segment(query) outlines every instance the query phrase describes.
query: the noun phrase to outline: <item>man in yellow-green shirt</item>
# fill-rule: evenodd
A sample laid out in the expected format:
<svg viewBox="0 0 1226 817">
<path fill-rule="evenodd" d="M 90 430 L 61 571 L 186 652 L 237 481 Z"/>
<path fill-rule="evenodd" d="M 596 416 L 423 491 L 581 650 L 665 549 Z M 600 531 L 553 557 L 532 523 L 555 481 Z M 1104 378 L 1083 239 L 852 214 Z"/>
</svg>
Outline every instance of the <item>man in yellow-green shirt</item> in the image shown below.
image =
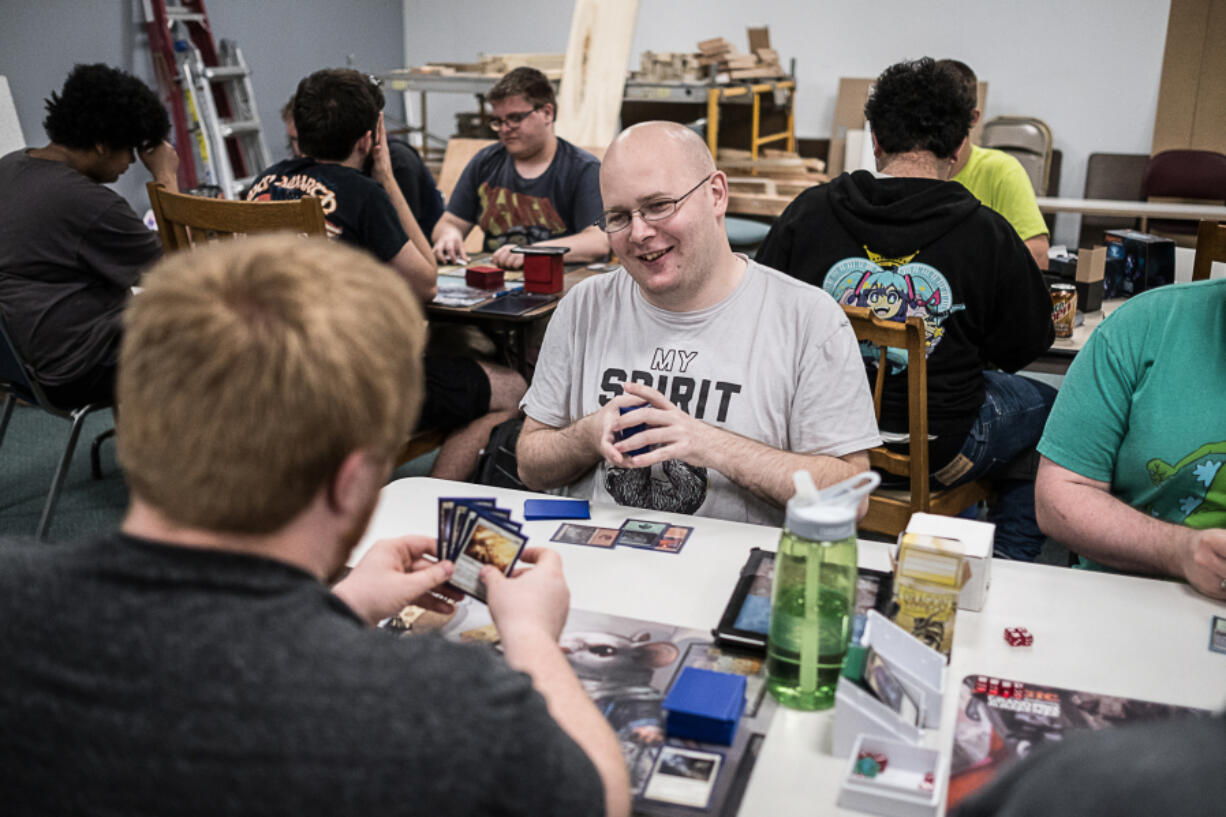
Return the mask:
<svg viewBox="0 0 1226 817">
<path fill-rule="evenodd" d="M 1036 202 L 1034 190 L 1027 173 L 1017 159 L 1002 151 L 971 145 L 968 139 L 959 150 L 955 160 L 953 180 L 961 183 L 982 203 L 1000 214 L 1012 225 L 1028 248 L 1041 270 L 1047 270 L 1049 242 L 1048 229 Z M 959 61 L 946 59 L 938 62 L 939 67 L 951 72 L 960 79 L 973 99 L 977 97 L 977 77 L 969 67 Z M 972 113 L 972 129 L 982 114 L 977 106 Z"/>
</svg>

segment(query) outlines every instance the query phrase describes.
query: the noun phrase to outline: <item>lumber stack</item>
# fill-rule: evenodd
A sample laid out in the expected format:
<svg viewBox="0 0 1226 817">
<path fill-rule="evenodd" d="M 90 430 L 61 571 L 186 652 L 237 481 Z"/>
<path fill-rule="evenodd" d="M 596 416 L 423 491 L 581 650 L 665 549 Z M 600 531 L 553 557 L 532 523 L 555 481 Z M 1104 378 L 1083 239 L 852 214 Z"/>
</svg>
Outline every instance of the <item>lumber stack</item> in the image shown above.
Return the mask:
<svg viewBox="0 0 1226 817">
<path fill-rule="evenodd" d="M 741 53 L 734 44 L 722 37 L 716 37 L 698 42 L 698 47 L 700 54 L 699 65 L 710 70 L 713 66 L 717 81 L 727 81 L 781 78 L 787 76 L 781 65 L 778 53 L 770 47 L 768 29 L 763 27 L 749 29 L 750 53 Z"/>
<path fill-rule="evenodd" d="M 533 53 L 509 53 L 505 54 L 478 54 L 476 62 L 432 62 L 412 69 L 412 73 L 421 75 L 450 76 L 457 74 L 477 74 L 489 76 L 501 76 L 513 69 L 524 66 L 536 68 L 552 80 L 560 79 L 565 55 L 561 54 Z"/>
<path fill-rule="evenodd" d="M 641 55 L 639 71 L 631 71 L 631 79 L 653 82 L 678 81 L 694 82 L 703 80 L 708 72 L 707 68 L 700 64 L 701 53 L 643 51 Z"/>
</svg>

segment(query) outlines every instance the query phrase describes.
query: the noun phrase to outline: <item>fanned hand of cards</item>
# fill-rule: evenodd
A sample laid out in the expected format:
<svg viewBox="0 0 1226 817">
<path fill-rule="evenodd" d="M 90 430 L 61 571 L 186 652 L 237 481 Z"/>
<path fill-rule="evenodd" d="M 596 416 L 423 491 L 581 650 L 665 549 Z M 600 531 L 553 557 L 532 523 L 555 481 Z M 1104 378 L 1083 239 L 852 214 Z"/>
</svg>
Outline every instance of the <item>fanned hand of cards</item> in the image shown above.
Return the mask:
<svg viewBox="0 0 1226 817">
<path fill-rule="evenodd" d="M 521 524 L 511 520 L 509 511 L 497 507 L 494 498 L 440 498 L 438 502 L 438 518 L 437 555 L 440 560 L 452 560 L 455 568 L 449 584 L 483 601 L 486 597 L 486 587 L 479 577 L 482 567 L 487 564 L 492 565 L 505 575 L 509 576 L 527 541 L 527 537 L 521 533 Z"/>
</svg>

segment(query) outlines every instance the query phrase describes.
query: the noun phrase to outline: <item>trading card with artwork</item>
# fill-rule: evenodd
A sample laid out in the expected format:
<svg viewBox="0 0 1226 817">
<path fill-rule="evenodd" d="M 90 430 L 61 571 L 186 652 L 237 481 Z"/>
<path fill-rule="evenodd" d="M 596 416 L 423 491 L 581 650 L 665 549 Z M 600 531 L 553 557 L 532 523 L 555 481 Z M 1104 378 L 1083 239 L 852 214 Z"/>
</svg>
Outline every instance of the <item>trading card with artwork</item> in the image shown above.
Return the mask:
<svg viewBox="0 0 1226 817">
<path fill-rule="evenodd" d="M 482 566 L 492 565 L 505 575 L 509 575 L 526 542 L 526 537 L 506 525 L 504 520 L 492 518 L 480 510 L 470 511 L 470 515 L 476 516 L 471 522 L 466 537 L 455 558 L 455 565 L 450 584 L 480 599 L 485 600 L 485 587 L 479 576 Z"/>
<path fill-rule="evenodd" d="M 657 543 L 652 549 L 658 552 L 673 553 L 679 553 L 682 549 L 694 528 L 682 526 L 669 526 L 660 537 Z"/>
<path fill-rule="evenodd" d="M 617 529 L 602 528 L 575 524 L 565 523 L 560 525 L 552 537 L 551 541 L 563 543 L 608 548 L 612 548 L 618 533 Z"/>
<path fill-rule="evenodd" d="M 723 758 L 719 753 L 670 746 L 666 746 L 660 753 L 644 793 L 645 798 L 693 808 L 705 808 L 709 801 Z"/>
<path fill-rule="evenodd" d="M 663 533 L 671 526 L 667 523 L 644 520 L 627 519 L 623 524 L 616 539 L 616 544 L 642 548 L 651 548 L 655 547 Z"/>
</svg>

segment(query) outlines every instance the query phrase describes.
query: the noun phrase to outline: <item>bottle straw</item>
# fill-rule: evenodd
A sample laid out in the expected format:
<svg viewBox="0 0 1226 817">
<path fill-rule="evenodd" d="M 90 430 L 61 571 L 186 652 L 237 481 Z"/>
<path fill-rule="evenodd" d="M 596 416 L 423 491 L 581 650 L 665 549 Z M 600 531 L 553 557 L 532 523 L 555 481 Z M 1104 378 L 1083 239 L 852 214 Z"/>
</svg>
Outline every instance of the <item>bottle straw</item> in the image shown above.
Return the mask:
<svg viewBox="0 0 1226 817">
<path fill-rule="evenodd" d="M 805 557 L 804 614 L 799 660 L 799 688 L 802 693 L 817 694 L 820 653 L 820 577 L 822 560 L 818 552 Z M 797 470 L 792 476 L 799 504 L 806 506 L 818 504 L 856 506 L 862 497 L 874 490 L 880 483 L 880 476 L 875 472 L 870 471 L 853 476 L 819 493 L 809 472 L 804 470 Z"/>
<path fill-rule="evenodd" d="M 804 616 L 799 663 L 799 686 L 802 693 L 813 694 L 817 693 L 819 654 L 819 604 L 821 559 L 817 554 L 810 553 L 805 559 Z"/>
</svg>

